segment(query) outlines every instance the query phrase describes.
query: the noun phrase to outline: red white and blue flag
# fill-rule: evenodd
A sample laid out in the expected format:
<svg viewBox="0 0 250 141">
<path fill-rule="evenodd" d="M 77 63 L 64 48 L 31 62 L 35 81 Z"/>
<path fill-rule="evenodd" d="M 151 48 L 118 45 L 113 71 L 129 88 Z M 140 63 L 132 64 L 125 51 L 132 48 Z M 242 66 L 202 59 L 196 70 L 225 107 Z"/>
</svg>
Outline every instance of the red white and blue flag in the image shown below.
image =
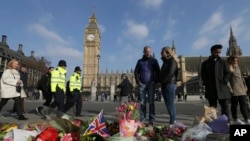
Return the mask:
<svg viewBox="0 0 250 141">
<path fill-rule="evenodd" d="M 106 127 L 106 125 L 103 114 L 103 109 L 97 116 L 91 124 L 90 122 L 88 129 L 86 129 L 92 133 L 94 133 L 98 134 L 103 137 L 108 137 L 110 136 Z"/>
</svg>

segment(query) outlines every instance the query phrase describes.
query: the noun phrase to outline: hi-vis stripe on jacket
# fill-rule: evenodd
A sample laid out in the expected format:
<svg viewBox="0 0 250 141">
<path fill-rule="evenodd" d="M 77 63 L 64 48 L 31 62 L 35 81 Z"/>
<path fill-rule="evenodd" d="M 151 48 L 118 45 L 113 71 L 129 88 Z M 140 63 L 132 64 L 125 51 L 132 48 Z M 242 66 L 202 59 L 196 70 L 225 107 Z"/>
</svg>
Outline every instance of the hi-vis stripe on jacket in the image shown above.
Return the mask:
<svg viewBox="0 0 250 141">
<path fill-rule="evenodd" d="M 53 70 L 51 73 L 51 92 L 56 92 L 56 88 L 57 86 L 63 90 L 64 90 L 65 93 L 66 87 L 66 73 L 67 71 L 61 67 L 57 67 L 59 68 Z"/>
<path fill-rule="evenodd" d="M 73 75 L 71 75 L 69 83 L 70 91 L 71 92 L 73 92 L 74 89 L 76 89 L 80 91 L 81 93 L 81 89 L 82 85 L 81 82 L 81 78 L 80 74 L 79 74 L 75 72 Z"/>
</svg>

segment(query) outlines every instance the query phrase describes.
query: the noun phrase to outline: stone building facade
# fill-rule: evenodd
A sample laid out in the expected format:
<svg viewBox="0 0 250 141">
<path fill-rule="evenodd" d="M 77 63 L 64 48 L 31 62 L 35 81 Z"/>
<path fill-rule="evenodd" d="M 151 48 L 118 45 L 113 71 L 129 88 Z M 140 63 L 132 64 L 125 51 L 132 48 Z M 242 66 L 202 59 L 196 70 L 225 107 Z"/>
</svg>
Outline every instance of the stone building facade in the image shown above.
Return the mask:
<svg viewBox="0 0 250 141">
<path fill-rule="evenodd" d="M 19 61 L 20 65 L 24 65 L 27 66 L 28 70 L 28 88 L 32 88 L 36 87 L 36 84 L 38 80 L 43 74 L 47 72 L 48 68 L 45 63 L 46 61 L 43 57 L 39 59 L 36 59 L 34 55 L 34 51 L 31 51 L 31 52 L 30 56 L 25 56 L 22 49 L 23 49 L 23 45 L 21 44 L 18 45 L 18 47 L 17 51 L 11 49 L 7 43 L 7 37 L 6 35 L 2 35 L 2 39 L 0 43 L 0 77 L 1 77 L 3 72 L 7 67 L 8 62 L 13 59 L 15 59 Z"/>
</svg>

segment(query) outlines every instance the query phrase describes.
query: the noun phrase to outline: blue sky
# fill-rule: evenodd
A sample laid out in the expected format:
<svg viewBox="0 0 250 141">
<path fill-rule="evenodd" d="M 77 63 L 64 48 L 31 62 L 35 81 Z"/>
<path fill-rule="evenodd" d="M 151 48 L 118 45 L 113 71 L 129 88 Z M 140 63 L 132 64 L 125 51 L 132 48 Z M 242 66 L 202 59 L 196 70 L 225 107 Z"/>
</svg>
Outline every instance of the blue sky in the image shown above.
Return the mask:
<svg viewBox="0 0 250 141">
<path fill-rule="evenodd" d="M 235 0 L 139 0 L 41 0 L 6 0 L 1 2 L 0 15 L 0 35 L 7 35 L 7 44 L 14 50 L 18 50 L 18 44 L 23 44 L 23 50 L 26 56 L 30 56 L 30 51 L 35 51 L 35 56 L 40 57 L 42 56 L 51 61 L 53 66 L 57 65 L 58 60 L 63 59 L 67 61 L 69 74 L 71 74 L 75 66 L 79 65 L 82 69 L 83 61 L 83 44 L 84 30 L 88 24 L 89 18 L 95 11 L 101 33 L 101 55 L 100 66 L 102 73 L 107 70 L 115 72 L 120 72 L 134 69 L 137 60 L 142 57 L 142 53 L 143 47 L 147 45 L 151 46 L 156 57 L 161 65 L 160 54 L 161 48 L 165 46 L 172 46 L 173 39 L 177 50 L 177 55 L 190 56 L 206 56 L 210 55 L 210 47 L 215 44 L 219 43 L 223 45 L 223 49 L 222 56 L 225 56 L 228 45 L 230 25 L 244 56 L 250 56 L 250 13 L 249 9 L 250 1 L 246 0 L 235 1 Z"/>
</svg>

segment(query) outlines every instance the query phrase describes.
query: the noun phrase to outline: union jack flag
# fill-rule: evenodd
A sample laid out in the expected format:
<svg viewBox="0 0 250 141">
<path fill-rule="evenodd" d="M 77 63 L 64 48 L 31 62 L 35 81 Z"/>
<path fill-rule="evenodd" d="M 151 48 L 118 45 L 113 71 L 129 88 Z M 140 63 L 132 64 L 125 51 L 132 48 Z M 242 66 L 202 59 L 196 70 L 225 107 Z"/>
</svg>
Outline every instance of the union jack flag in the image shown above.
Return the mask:
<svg viewBox="0 0 250 141">
<path fill-rule="evenodd" d="M 96 133 L 103 137 L 108 137 L 110 136 L 106 127 L 106 126 L 103 114 L 103 109 L 97 116 L 92 123 L 89 124 L 88 131 L 90 131 L 92 133 Z"/>
</svg>

